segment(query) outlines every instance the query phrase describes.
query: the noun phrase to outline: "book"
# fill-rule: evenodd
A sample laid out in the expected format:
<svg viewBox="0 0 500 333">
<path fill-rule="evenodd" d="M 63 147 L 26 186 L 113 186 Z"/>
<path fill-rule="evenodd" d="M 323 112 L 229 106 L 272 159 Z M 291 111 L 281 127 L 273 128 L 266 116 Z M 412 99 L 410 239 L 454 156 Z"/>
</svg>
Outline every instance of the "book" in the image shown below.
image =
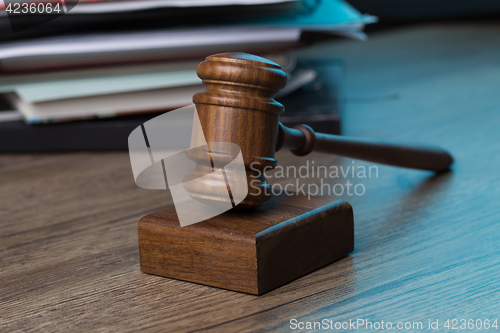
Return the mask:
<svg viewBox="0 0 500 333">
<path fill-rule="evenodd" d="M 269 53 L 305 46 L 300 34 L 306 31 L 323 32 L 363 39 L 364 35 L 361 30 L 364 25 L 376 21 L 374 17 L 361 14 L 342 0 L 309 1 L 304 0 L 293 2 L 300 10 L 237 18 L 229 14 L 226 18 L 201 24 L 196 20 L 182 21 L 182 26 L 174 25 L 161 29 L 132 30 L 124 29 L 118 32 L 114 31 L 67 35 L 7 42 L 0 46 L 0 71 L 5 72 L 35 71 L 77 67 L 173 60 L 204 57 L 214 53 L 224 52 L 231 49 L 252 53 Z"/>
<path fill-rule="evenodd" d="M 297 47 L 301 44 L 300 38 L 301 32 L 299 28 L 277 28 L 273 29 L 249 27 L 248 28 L 234 27 L 230 29 L 222 28 L 188 29 L 178 30 L 161 30 L 134 32 L 109 33 L 42 38 L 33 40 L 11 42 L 0 45 L 0 72 L 22 72 L 93 66 L 114 65 L 132 63 L 162 62 L 166 61 L 203 58 L 211 54 L 226 51 L 230 49 L 257 53 L 277 51 Z"/>
<path fill-rule="evenodd" d="M 44 102 L 32 103 L 27 102 L 21 99 L 15 94 L 11 93 L 5 95 L 9 101 L 24 117 L 26 122 L 31 124 L 86 119 L 98 117 L 112 117 L 129 114 L 145 113 L 159 111 L 165 111 L 184 106 L 191 103 L 192 97 L 195 93 L 205 90 L 202 84 L 189 86 L 157 89 L 102 95 L 63 99 Z"/>
<path fill-rule="evenodd" d="M 132 130 L 161 113 L 156 112 L 112 118 L 102 118 L 91 120 L 28 125 L 22 121 L 0 122 L 0 151 L 7 152 L 40 151 L 123 150 L 128 150 L 128 136 Z M 277 98 L 285 107 L 285 113 L 280 117 L 284 125 L 291 127 L 300 123 L 309 124 L 315 131 L 332 134 L 341 134 L 341 117 L 343 101 L 344 71 L 343 62 L 337 59 L 324 58 L 313 60 L 301 60 L 299 67 L 311 68 L 319 74 L 314 79 L 288 95 Z M 168 148 L 177 149 L 175 142 L 170 142 Z M 192 131 L 188 124 L 186 131 Z M 183 124 L 171 124 L 177 127 Z"/>
<path fill-rule="evenodd" d="M 68 13 L 78 5 L 78 8 L 83 7 L 83 9 L 72 11 L 74 13 L 80 13 L 78 12 L 90 13 L 116 12 L 134 10 L 142 10 L 151 8 L 172 7 L 195 7 L 218 6 L 243 5 L 258 5 L 279 3 L 295 1 L 298 0 L 139 0 L 141 1 L 133 0 L 66 0 L 65 3 L 66 7 L 71 7 L 66 9 Z M 51 2 L 46 0 L 29 0 L 25 3 L 31 4 L 32 3 L 37 4 Z M 5 10 L 7 7 L 4 2 L 0 2 L 0 10 Z"/>
<path fill-rule="evenodd" d="M 76 8 L 90 3 L 83 3 L 77 7 L 74 0 L 64 0 L 67 12 L 53 20 L 45 15 L 18 15 L 13 22 L 6 11 L 0 9 L 0 41 L 8 41 L 23 40 L 44 37 L 65 35 L 90 34 L 106 32 L 141 31 L 164 29 L 168 28 L 205 27 L 224 24 L 237 23 L 243 20 L 247 21 L 253 17 L 271 16 L 301 10 L 300 1 L 245 5 L 217 5 L 211 6 L 209 0 L 200 2 L 199 6 L 177 7 L 162 7 L 129 11 L 88 13 L 75 13 Z M 148 0 L 125 0 L 129 2 L 142 3 Z M 160 1 L 165 4 L 168 0 Z M 99 2 L 95 5 L 103 4 Z"/>
<path fill-rule="evenodd" d="M 0 95 L 0 122 L 10 122 L 15 121 L 22 120 L 22 116 L 21 113 L 16 110 L 13 110 L 10 104 L 5 98 L 4 99 L 2 95 Z"/>
<path fill-rule="evenodd" d="M 0 93 L 16 93 L 19 98 L 26 102 L 32 103 L 71 98 L 103 95 L 117 93 L 183 86 L 200 84 L 201 81 L 196 74 L 196 68 L 201 60 L 146 64 L 130 66 L 99 67 L 95 68 L 75 70 L 57 71 L 0 76 Z"/>
<path fill-rule="evenodd" d="M 41 123 L 77 120 L 95 117 L 106 117 L 157 110 L 165 110 L 190 104 L 192 94 L 202 88 L 202 82 L 196 74 L 197 62 L 181 62 L 88 70 L 52 72 L 44 72 L 36 74 L 13 75 L 0 77 L 0 93 L 5 93 L 14 108 L 23 114 L 27 123 Z M 316 78 L 316 70 L 297 67 L 295 58 L 284 54 L 265 55 L 281 64 L 288 76 L 288 84 L 278 95 L 283 96 L 292 92 Z M 155 99 L 154 103 L 149 99 Z"/>
</svg>

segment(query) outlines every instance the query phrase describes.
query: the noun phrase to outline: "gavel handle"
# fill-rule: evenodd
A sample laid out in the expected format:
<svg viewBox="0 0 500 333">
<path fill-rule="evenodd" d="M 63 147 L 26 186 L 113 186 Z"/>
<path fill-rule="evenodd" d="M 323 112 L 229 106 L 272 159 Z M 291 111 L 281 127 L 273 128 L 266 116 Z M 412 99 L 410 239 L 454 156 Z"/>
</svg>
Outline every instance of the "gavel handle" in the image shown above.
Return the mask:
<svg viewBox="0 0 500 333">
<path fill-rule="evenodd" d="M 440 148 L 431 146 L 409 145 L 405 145 L 383 140 L 379 140 L 356 138 L 351 138 L 342 136 L 318 133 L 315 133 L 313 129 L 306 125 L 298 125 L 291 128 L 286 127 L 280 123 L 278 141 L 276 150 L 285 149 L 291 149 L 294 154 L 300 156 L 306 155 L 313 151 L 329 153 L 362 160 L 395 166 L 416 169 L 436 171 L 438 172 L 446 170 L 453 164 L 453 158 L 448 152 Z"/>
</svg>

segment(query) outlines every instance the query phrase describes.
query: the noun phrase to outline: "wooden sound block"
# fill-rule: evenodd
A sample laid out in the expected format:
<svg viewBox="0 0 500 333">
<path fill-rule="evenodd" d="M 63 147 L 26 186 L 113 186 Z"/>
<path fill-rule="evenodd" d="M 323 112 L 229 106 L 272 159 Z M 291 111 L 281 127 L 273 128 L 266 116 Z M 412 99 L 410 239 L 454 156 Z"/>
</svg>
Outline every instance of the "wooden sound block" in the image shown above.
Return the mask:
<svg viewBox="0 0 500 333">
<path fill-rule="evenodd" d="M 226 212 L 213 218 L 185 227 L 180 227 L 174 206 L 144 216 L 139 223 L 139 242 L 141 271 L 148 273 L 251 294 L 260 295 L 342 258 L 353 252 L 354 244 L 353 211 L 350 204 L 344 201 L 326 197 L 296 195 L 292 196 L 278 196 L 261 207 L 251 210 Z"/>
</svg>

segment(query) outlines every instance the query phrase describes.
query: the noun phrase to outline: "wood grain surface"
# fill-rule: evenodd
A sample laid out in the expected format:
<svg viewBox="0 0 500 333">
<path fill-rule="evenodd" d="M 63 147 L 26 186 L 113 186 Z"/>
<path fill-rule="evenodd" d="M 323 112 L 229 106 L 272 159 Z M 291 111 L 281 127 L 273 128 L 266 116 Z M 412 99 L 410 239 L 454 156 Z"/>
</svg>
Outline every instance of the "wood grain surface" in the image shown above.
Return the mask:
<svg viewBox="0 0 500 333">
<path fill-rule="evenodd" d="M 261 295 L 327 265 L 347 256 L 354 249 L 354 232 L 352 207 L 345 201 L 323 196 L 311 196 L 296 193 L 292 195 L 279 195 L 262 207 L 248 211 L 232 210 L 195 224 L 181 227 L 178 216 L 179 204 L 147 215 L 140 220 L 138 229 L 141 270 L 147 273 L 255 295 Z M 199 205 L 194 205 L 189 201 L 182 204 L 184 211 L 198 209 Z"/>
<path fill-rule="evenodd" d="M 438 144 L 454 154 L 456 162 L 453 172 L 435 176 L 431 173 L 379 165 L 377 177 L 350 180 L 364 185 L 366 190 L 363 196 L 341 196 L 353 205 L 355 220 L 355 252 L 346 258 L 259 297 L 143 274 L 139 267 L 137 225 L 140 217 L 169 205 L 167 192 L 139 189 L 134 183 L 127 153 L 19 154 L 0 154 L 0 332 L 87 331 L 110 332 L 155 331 L 168 332 L 204 332 L 290 331 L 290 320 L 306 321 L 363 319 L 396 322 L 439 320 L 441 327 L 446 319 L 500 319 L 500 97 L 500 24 L 452 23 L 440 25 L 427 25 L 374 34 L 367 43 L 346 41 L 321 46 L 314 50 L 318 55 L 331 54 L 344 58 L 348 67 L 344 131 L 347 135 Z M 275 154 L 280 165 L 322 165 L 353 166 L 353 160 L 317 153 L 301 158 L 284 151 Z M 267 177 L 272 184 L 286 184 L 294 179 Z M 345 178 L 324 180 L 330 184 L 345 183 Z M 304 183 L 320 182 L 317 178 L 303 179 Z M 354 166 L 367 166 L 371 164 L 355 161 Z"/>
<path fill-rule="evenodd" d="M 193 129 L 191 146 L 196 147 L 208 145 L 210 150 L 190 149 L 186 156 L 197 164 L 197 168 L 190 173 L 185 184 L 191 197 L 214 203 L 227 202 L 234 206 L 236 201 L 239 209 L 259 207 L 272 197 L 269 185 L 264 177 L 259 176 L 266 167 L 275 167 L 277 162 L 274 158 L 280 116 L 284 110 L 283 105 L 274 100 L 273 96 L 286 85 L 287 77 L 278 64 L 261 57 L 245 53 L 232 52 L 212 55 L 198 65 L 197 74 L 202 80 L 206 88 L 203 92 L 197 93 L 193 97 L 200 123 L 200 130 Z M 212 142 L 228 142 L 238 146 L 244 160 L 246 172 L 246 183 L 241 181 L 242 177 L 235 168 L 230 168 L 223 174 L 212 173 L 212 165 L 225 165 L 236 157 L 235 153 L 230 151 L 232 146 L 220 145 L 216 147 Z M 236 193 L 249 193 L 241 200 L 236 200 L 231 194 L 228 198 L 227 183 L 239 184 Z M 210 173 L 211 177 L 202 177 Z"/>
</svg>

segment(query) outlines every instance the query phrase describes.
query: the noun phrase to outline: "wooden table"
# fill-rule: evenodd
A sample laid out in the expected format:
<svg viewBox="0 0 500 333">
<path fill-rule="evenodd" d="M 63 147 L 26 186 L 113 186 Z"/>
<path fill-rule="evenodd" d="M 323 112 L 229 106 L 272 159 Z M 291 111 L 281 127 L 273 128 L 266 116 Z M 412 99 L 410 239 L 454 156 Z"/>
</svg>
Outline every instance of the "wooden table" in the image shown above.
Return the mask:
<svg viewBox="0 0 500 333">
<path fill-rule="evenodd" d="M 365 186 L 364 196 L 341 196 L 353 205 L 355 214 L 355 252 L 349 257 L 259 297 L 143 274 L 139 268 L 137 224 L 141 216 L 169 205 L 168 192 L 139 189 L 134 183 L 127 153 L 18 154 L 0 155 L 0 331 L 106 331 L 117 332 L 146 330 L 168 332 L 191 331 L 225 332 L 264 331 L 290 331 L 292 318 L 300 322 L 328 320 L 335 322 L 364 319 L 374 322 L 422 322 L 426 331 L 429 318 L 443 329 L 446 319 L 499 319 L 500 309 L 500 24 L 456 24 L 422 26 L 374 34 L 368 43 L 346 41 L 320 46 L 313 52 L 329 52 L 346 60 L 348 67 L 344 133 L 350 135 L 435 143 L 451 151 L 457 160 L 453 172 L 436 176 L 430 173 L 379 166 L 378 177 L 347 179 Z M 281 151 L 277 156 L 281 164 L 300 166 L 314 161 L 316 165 L 352 165 L 352 160 L 319 154 L 299 158 Z M 326 179 L 330 184 L 345 183 L 346 179 Z M 285 184 L 293 179 L 272 179 L 273 183 Z M 355 161 L 357 167 L 371 164 Z M 320 178 L 304 180 L 318 183 Z"/>
</svg>

